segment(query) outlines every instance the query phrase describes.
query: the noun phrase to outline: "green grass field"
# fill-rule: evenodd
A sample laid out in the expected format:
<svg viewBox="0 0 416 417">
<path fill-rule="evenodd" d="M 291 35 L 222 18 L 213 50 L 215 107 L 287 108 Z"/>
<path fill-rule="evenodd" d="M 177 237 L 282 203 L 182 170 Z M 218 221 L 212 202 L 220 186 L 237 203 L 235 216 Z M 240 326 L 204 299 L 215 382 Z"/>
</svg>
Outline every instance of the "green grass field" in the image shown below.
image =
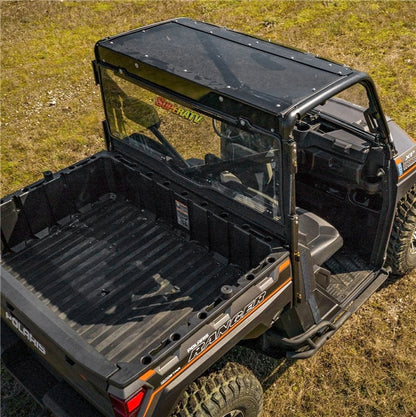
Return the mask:
<svg viewBox="0 0 416 417">
<path fill-rule="evenodd" d="M 53 1 L 1 1 L 1 187 L 4 195 L 40 178 L 44 170 L 59 170 L 103 148 L 101 121 L 103 117 L 98 87 L 94 84 L 91 67 L 94 43 L 100 38 L 156 21 L 181 16 L 200 19 L 309 51 L 370 73 L 374 78 L 386 113 L 395 120 L 412 136 L 416 138 L 416 2 L 407 1 L 359 2 L 331 1 L 312 2 L 274 1 L 201 0 L 197 1 L 137 1 L 133 2 Z M 377 292 L 312 359 L 296 362 L 270 359 L 243 349 L 233 350 L 231 357 L 250 367 L 260 379 L 265 390 L 264 417 L 327 416 L 349 417 L 354 416 L 407 417 L 416 416 L 416 272 L 399 280 L 390 282 Z M 5 417 L 23 417 L 36 416 L 39 410 L 7 373 L 2 371 L 2 394 L 1 415 Z"/>
</svg>

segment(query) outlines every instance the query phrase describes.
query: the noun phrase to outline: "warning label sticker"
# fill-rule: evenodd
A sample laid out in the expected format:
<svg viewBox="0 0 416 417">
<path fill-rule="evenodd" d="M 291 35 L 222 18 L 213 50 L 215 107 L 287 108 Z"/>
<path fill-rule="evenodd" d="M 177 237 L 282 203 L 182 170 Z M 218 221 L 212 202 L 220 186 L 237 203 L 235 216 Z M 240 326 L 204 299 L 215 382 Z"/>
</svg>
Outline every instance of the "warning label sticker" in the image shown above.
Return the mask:
<svg viewBox="0 0 416 417">
<path fill-rule="evenodd" d="M 175 200 L 176 209 L 177 219 L 178 224 L 188 230 L 190 230 L 189 219 L 188 206 L 185 204 L 179 201 Z"/>
</svg>

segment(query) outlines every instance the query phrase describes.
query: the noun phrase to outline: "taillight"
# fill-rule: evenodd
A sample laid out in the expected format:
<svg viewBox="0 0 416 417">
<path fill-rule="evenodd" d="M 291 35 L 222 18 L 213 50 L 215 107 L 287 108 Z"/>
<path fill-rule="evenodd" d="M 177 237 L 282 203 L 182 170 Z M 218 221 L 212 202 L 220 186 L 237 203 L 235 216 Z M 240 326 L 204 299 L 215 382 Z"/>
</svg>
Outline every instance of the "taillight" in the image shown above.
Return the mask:
<svg viewBox="0 0 416 417">
<path fill-rule="evenodd" d="M 133 396 L 128 399 L 124 400 L 118 398 L 110 394 L 109 394 L 115 416 L 118 417 L 136 417 L 139 411 L 141 405 L 144 399 L 146 392 L 147 391 L 143 388 Z"/>
</svg>

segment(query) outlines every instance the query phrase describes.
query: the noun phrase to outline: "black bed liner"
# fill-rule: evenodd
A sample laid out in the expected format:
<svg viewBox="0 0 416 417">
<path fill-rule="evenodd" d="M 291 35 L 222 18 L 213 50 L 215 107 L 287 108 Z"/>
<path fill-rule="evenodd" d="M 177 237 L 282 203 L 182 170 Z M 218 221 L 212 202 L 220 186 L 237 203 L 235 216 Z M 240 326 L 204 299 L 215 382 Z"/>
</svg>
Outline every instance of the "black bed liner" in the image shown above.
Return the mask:
<svg viewBox="0 0 416 417">
<path fill-rule="evenodd" d="M 135 361 L 154 340 L 169 337 L 172 329 L 185 323 L 190 315 L 215 301 L 223 285 L 235 283 L 242 273 L 239 267 L 227 263 L 225 259 L 210 252 L 196 242 L 187 240 L 165 223 L 156 220 L 151 213 L 139 209 L 127 201 L 109 193 L 63 228 L 56 228 L 53 232 L 16 254 L 6 254 L 2 262 L 22 283 L 65 321 L 86 341 L 110 361 Z"/>
</svg>

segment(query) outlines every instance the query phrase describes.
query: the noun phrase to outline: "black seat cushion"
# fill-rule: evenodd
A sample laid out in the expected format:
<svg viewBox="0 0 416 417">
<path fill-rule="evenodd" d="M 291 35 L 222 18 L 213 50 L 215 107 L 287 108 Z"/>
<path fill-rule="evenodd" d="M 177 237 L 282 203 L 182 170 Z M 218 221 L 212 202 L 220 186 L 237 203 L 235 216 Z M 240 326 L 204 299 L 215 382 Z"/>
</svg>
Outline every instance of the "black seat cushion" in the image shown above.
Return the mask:
<svg viewBox="0 0 416 417">
<path fill-rule="evenodd" d="M 313 262 L 317 265 L 321 265 L 324 263 L 343 246 L 343 240 L 336 228 L 320 217 L 313 213 L 300 208 L 298 208 L 297 213 L 299 217 L 299 241 L 310 249 Z"/>
</svg>

